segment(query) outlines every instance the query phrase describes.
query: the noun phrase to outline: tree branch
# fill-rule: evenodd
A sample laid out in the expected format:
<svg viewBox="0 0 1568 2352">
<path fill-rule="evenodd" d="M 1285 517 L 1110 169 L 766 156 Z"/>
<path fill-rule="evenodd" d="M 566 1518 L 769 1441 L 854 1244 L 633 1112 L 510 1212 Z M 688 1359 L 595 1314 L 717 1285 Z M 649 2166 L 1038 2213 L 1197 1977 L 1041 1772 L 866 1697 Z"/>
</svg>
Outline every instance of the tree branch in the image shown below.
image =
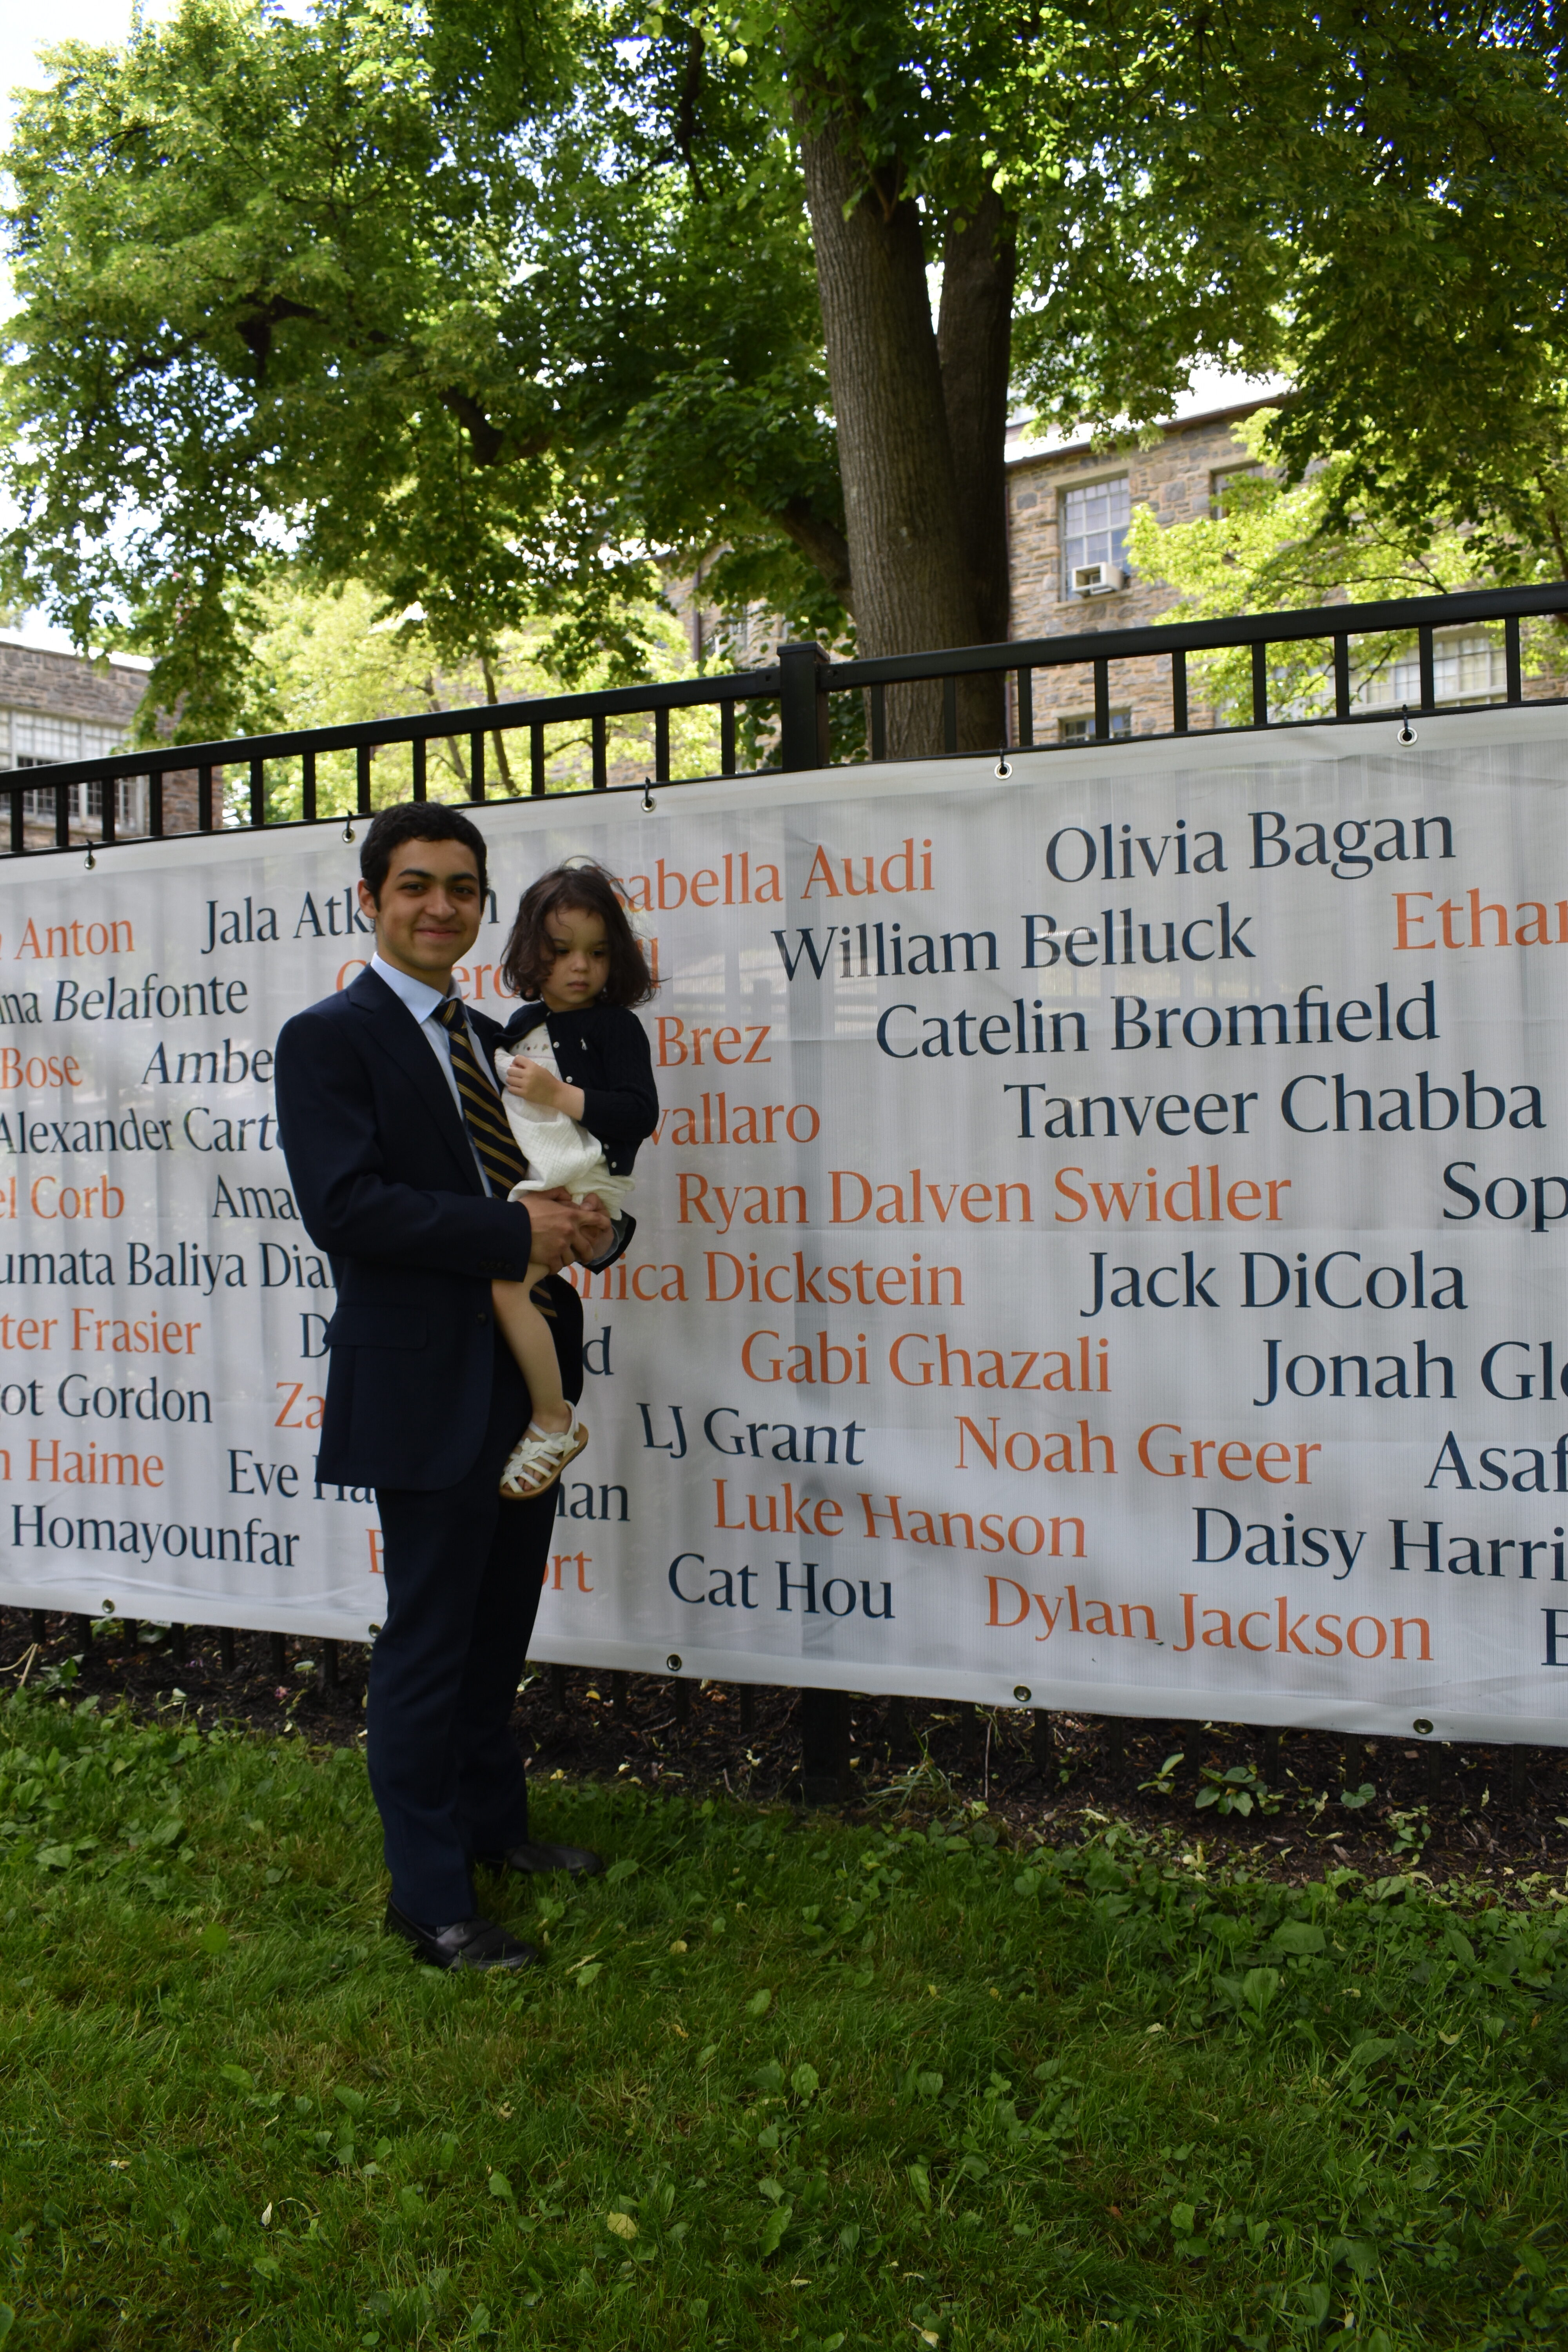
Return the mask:
<svg viewBox="0 0 1568 2352">
<path fill-rule="evenodd" d="M 289 319 L 309 320 L 317 324 L 326 324 L 324 313 L 284 298 L 275 298 L 263 304 L 258 303 L 236 317 L 236 331 L 251 352 L 256 367 L 256 380 L 259 383 L 265 380 L 274 325 Z"/>
<path fill-rule="evenodd" d="M 788 538 L 810 559 L 828 586 L 849 611 L 853 611 L 852 582 L 848 545 L 844 533 L 831 519 L 818 512 L 805 497 L 795 497 L 773 518 Z"/>
<path fill-rule="evenodd" d="M 438 394 L 442 404 L 468 431 L 477 464 L 488 467 L 504 460 L 536 455 L 549 445 L 550 435 L 542 432 L 521 439 L 492 424 L 478 401 L 461 388 L 447 387 Z"/>
<path fill-rule="evenodd" d="M 675 144 L 686 165 L 698 200 L 707 200 L 695 154 L 698 133 L 697 105 L 702 80 L 703 44 L 701 33 L 695 28 L 689 29 L 687 52 L 675 119 Z"/>
</svg>

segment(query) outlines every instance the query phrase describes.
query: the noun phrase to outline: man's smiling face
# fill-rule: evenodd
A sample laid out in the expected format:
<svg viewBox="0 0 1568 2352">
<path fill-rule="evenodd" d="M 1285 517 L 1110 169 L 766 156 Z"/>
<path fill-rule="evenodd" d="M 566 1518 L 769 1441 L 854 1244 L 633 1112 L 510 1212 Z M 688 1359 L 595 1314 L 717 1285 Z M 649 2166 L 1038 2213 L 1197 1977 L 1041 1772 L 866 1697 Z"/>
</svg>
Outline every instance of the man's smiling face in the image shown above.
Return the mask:
<svg viewBox="0 0 1568 2352">
<path fill-rule="evenodd" d="M 474 852 L 459 841 L 412 839 L 400 844 L 394 851 L 377 899 L 363 881 L 358 885 L 361 910 L 374 920 L 377 950 L 384 961 L 407 975 L 445 992 L 452 968 L 475 942 L 483 913 L 483 895 Z"/>
</svg>

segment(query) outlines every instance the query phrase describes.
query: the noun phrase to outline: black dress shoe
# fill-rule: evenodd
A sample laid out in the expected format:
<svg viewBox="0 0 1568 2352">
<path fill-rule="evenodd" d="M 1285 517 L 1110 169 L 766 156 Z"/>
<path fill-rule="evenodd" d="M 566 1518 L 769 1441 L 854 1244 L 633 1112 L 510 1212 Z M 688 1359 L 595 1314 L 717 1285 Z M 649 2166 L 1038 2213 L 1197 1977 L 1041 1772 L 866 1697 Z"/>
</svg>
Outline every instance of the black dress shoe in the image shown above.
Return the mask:
<svg viewBox="0 0 1568 2352">
<path fill-rule="evenodd" d="M 602 1858 L 592 1851 L 567 1845 L 531 1843 L 517 1844 L 498 1854 L 476 1855 L 475 1860 L 483 1866 L 499 1871 L 508 1870 L 525 1874 L 541 1874 L 562 1872 L 575 1875 L 600 1875 L 605 1867 Z"/>
<path fill-rule="evenodd" d="M 499 1926 L 479 1916 L 445 1926 L 424 1926 L 410 1919 L 389 1901 L 384 1921 L 385 1932 L 404 1938 L 425 1962 L 444 1969 L 487 1969 L 498 1968 L 514 1970 L 539 1963 L 540 1954 L 534 1947 L 513 1937 Z"/>
</svg>

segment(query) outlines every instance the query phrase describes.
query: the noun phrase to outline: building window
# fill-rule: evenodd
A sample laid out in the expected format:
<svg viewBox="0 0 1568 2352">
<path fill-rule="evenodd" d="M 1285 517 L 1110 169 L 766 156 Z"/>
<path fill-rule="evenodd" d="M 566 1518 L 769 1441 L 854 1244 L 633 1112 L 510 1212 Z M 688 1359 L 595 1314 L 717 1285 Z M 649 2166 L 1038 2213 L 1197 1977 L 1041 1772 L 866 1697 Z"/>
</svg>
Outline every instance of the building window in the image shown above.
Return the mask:
<svg viewBox="0 0 1568 2352">
<path fill-rule="evenodd" d="M 1092 713 L 1058 718 L 1058 740 L 1063 744 L 1087 744 L 1096 740 Z M 1110 738 L 1128 737 L 1131 734 L 1131 716 L 1130 708 L 1113 709 L 1110 713 Z"/>
<path fill-rule="evenodd" d="M 0 742 L 8 731 L 11 770 L 42 771 L 59 762 L 83 761 L 115 753 L 121 747 L 120 730 L 100 723 L 15 709 L 0 713 Z M 96 780 L 68 786 L 68 821 L 73 833 L 102 831 L 105 783 Z M 147 832 L 148 787 L 146 778 L 120 779 L 115 785 L 116 829 L 129 835 Z M 24 817 L 31 825 L 56 828 L 57 792 L 42 783 L 22 793 Z"/>
<path fill-rule="evenodd" d="M 11 764 L 16 768 L 90 758 L 113 752 L 120 747 L 121 736 L 116 729 L 98 723 L 15 709 L 9 715 Z"/>
<path fill-rule="evenodd" d="M 1266 470 L 1257 463 L 1245 463 L 1210 471 L 1210 512 L 1214 519 L 1222 519 L 1227 511 L 1227 493 L 1237 483 L 1259 478 Z"/>
<path fill-rule="evenodd" d="M 1079 599 L 1123 583 L 1125 577 L 1124 539 L 1130 520 L 1129 478 L 1123 476 L 1064 491 L 1061 503 L 1062 595 Z M 1088 577 L 1100 567 L 1101 585 Z"/>
<path fill-rule="evenodd" d="M 1434 635 L 1434 687 L 1436 704 L 1448 707 L 1489 703 L 1506 698 L 1506 667 L 1503 649 L 1481 632 L 1457 630 Z M 1377 669 L 1363 673 L 1352 698 L 1357 709 L 1418 707 L 1421 699 L 1419 656 L 1414 649 Z"/>
<path fill-rule="evenodd" d="M 116 831 L 132 835 L 147 831 L 147 785 L 145 778 L 118 779 L 115 785 Z M 67 787 L 69 804 L 69 824 L 74 827 L 101 830 L 104 808 L 104 782 L 94 780 Z M 25 814 L 30 821 L 55 826 L 57 809 L 56 787 L 28 789 L 22 794 Z M 52 763 L 24 758 L 17 762 L 18 767 L 37 769 Z"/>
</svg>

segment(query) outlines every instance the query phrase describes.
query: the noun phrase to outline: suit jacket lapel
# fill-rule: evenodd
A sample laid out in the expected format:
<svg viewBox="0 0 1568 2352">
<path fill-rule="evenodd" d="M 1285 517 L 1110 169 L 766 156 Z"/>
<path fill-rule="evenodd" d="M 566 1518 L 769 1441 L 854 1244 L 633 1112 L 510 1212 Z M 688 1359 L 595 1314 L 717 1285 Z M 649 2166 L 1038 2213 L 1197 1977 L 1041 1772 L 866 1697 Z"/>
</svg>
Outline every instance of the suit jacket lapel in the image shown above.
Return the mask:
<svg viewBox="0 0 1568 2352">
<path fill-rule="evenodd" d="M 374 971 L 367 970 L 357 975 L 346 992 L 358 1012 L 368 1018 L 375 1040 L 414 1087 L 435 1127 L 450 1151 L 462 1190 L 475 1193 L 482 1191 L 467 1127 L 412 1014 Z"/>
</svg>

